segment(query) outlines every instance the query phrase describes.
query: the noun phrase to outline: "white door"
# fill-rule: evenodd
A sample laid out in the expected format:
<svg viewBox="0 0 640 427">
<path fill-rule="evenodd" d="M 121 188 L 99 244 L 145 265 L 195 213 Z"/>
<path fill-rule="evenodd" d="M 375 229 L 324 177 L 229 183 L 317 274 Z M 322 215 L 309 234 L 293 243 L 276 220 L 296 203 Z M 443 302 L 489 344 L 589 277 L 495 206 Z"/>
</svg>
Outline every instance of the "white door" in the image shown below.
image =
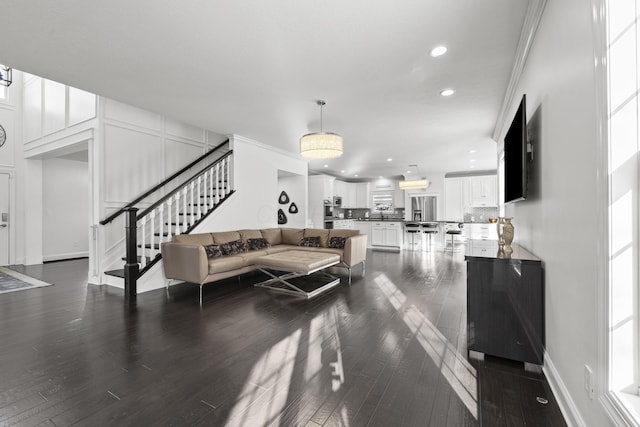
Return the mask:
<svg viewBox="0 0 640 427">
<path fill-rule="evenodd" d="M 9 231 L 10 227 L 9 208 L 9 174 L 0 174 L 0 266 L 4 266 L 9 265 Z"/>
</svg>

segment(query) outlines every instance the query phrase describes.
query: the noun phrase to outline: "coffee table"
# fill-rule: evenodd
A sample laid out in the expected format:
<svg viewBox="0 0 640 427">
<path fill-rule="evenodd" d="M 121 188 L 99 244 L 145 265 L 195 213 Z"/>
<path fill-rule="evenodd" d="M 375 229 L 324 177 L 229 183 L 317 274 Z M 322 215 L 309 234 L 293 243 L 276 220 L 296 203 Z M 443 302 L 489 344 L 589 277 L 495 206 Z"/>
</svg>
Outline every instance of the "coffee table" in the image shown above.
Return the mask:
<svg viewBox="0 0 640 427">
<path fill-rule="evenodd" d="M 321 271 L 340 262 L 340 256 L 336 254 L 298 250 L 290 250 L 263 256 L 255 259 L 254 261 L 259 270 L 271 277 L 271 279 L 255 284 L 256 287 L 262 287 L 276 292 L 305 297 L 309 299 L 325 292 L 340 283 L 340 278 L 323 271 Z M 276 275 L 271 271 L 286 273 L 281 275 Z"/>
</svg>

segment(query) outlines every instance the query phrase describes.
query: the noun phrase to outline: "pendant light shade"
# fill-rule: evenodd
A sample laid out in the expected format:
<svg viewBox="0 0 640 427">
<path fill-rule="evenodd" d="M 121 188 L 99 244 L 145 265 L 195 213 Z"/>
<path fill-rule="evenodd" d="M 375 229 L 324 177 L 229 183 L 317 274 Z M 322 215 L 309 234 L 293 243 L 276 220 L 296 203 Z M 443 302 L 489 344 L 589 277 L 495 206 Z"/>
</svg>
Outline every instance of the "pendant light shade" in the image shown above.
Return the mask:
<svg viewBox="0 0 640 427">
<path fill-rule="evenodd" d="M 399 182 L 399 188 L 403 190 L 415 190 L 424 189 L 428 188 L 430 182 L 425 179 L 418 178 L 413 180 L 406 180 Z M 417 165 L 409 165 L 409 167 L 415 167 L 417 173 L 419 176 L 419 171 Z"/>
<path fill-rule="evenodd" d="M 428 180 L 424 179 L 420 180 L 407 180 L 399 182 L 399 185 L 400 189 L 405 190 L 422 189 L 426 189 L 429 185 L 430 184 Z"/>
<path fill-rule="evenodd" d="M 325 101 L 320 100 L 316 102 L 320 107 L 320 132 L 306 134 L 300 138 L 300 152 L 302 156 L 312 159 L 323 159 L 340 157 L 343 153 L 343 140 L 341 136 L 335 133 L 327 132 L 322 132 L 322 108 L 325 104 Z"/>
</svg>

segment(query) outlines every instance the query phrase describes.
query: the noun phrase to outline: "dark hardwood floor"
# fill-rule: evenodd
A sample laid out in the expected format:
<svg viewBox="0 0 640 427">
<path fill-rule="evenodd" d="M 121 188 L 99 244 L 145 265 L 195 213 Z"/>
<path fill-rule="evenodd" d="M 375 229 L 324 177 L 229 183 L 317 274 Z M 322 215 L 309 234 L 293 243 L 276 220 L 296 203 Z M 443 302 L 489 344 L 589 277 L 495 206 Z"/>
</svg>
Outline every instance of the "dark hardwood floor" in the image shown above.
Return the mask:
<svg viewBox="0 0 640 427">
<path fill-rule="evenodd" d="M 466 270 L 462 254 L 369 252 L 365 278 L 356 270 L 350 287 L 342 270 L 343 284 L 314 300 L 305 301 L 255 288 L 251 285 L 265 278 L 258 272 L 205 287 L 203 308 L 198 307 L 198 286 L 183 284 L 139 295 L 135 303 L 125 304 L 121 290 L 105 286 L 86 285 L 87 260 L 75 260 L 14 269 L 55 285 L 0 295 L 0 425 L 37 426 L 172 426 L 193 425 L 212 426 L 565 426 L 557 405 L 541 372 L 525 371 L 522 364 L 495 358 L 468 359 L 466 348 Z M 547 405 L 538 403 L 537 396 L 549 400 Z"/>
</svg>

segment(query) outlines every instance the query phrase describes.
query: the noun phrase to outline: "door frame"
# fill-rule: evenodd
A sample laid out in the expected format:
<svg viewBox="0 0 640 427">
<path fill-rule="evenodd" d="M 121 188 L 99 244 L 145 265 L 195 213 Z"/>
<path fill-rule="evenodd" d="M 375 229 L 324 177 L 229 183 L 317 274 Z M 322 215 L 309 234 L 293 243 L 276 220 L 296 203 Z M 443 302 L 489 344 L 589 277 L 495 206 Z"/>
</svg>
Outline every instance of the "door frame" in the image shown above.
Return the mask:
<svg viewBox="0 0 640 427">
<path fill-rule="evenodd" d="M 12 170 L 0 169 L 0 175 L 8 175 L 9 183 L 8 181 L 9 225 L 10 223 L 8 236 L 9 240 L 8 245 L 9 257 L 8 259 L 9 265 L 15 265 L 16 261 L 16 218 L 15 203 L 16 205 L 15 196 L 15 172 Z"/>
</svg>

